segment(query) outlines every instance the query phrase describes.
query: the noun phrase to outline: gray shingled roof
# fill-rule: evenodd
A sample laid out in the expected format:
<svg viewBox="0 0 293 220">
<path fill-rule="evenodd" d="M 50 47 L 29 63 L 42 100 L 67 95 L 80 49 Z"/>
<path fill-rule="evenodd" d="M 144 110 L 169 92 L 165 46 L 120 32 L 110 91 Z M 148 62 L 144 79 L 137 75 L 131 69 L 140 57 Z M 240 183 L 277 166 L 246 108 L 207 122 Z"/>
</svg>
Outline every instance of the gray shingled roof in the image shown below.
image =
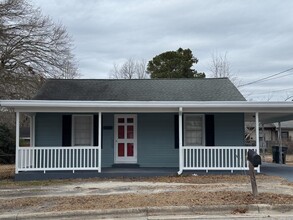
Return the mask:
<svg viewBox="0 0 293 220">
<path fill-rule="evenodd" d="M 34 98 L 36 100 L 76 100 L 109 101 L 245 101 L 245 99 L 235 86 L 226 78 L 212 78 L 210 79 L 151 79 L 137 80 L 139 79 L 125 80 L 97 79 L 75 79 L 71 80 L 59 79 L 51 79 L 47 81 Z"/>
</svg>

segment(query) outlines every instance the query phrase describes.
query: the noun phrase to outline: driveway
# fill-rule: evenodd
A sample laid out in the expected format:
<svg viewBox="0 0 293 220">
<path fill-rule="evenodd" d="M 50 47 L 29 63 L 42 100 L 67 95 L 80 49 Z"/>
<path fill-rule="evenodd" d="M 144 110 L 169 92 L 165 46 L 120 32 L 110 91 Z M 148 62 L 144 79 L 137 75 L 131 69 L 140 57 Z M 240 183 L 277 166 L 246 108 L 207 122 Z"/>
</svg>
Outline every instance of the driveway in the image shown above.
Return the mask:
<svg viewBox="0 0 293 220">
<path fill-rule="evenodd" d="M 293 166 L 286 165 L 282 164 L 268 163 L 263 163 L 263 165 L 261 165 L 261 173 L 273 176 L 278 176 L 286 179 L 291 182 L 293 182 Z"/>
</svg>

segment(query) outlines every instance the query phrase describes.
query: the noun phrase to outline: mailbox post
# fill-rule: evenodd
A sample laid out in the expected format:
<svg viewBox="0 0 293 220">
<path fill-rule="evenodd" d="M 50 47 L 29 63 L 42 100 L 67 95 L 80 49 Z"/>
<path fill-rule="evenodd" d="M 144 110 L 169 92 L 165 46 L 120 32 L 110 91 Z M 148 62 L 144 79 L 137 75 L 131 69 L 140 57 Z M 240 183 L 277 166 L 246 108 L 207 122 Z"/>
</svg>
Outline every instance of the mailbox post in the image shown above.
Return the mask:
<svg viewBox="0 0 293 220">
<path fill-rule="evenodd" d="M 249 171 L 251 182 L 253 196 L 256 197 L 258 194 L 256 182 L 254 168 L 259 166 L 260 164 L 261 166 L 261 159 L 260 155 L 259 155 L 253 150 L 248 150 L 248 154 L 247 159 L 249 162 Z"/>
</svg>

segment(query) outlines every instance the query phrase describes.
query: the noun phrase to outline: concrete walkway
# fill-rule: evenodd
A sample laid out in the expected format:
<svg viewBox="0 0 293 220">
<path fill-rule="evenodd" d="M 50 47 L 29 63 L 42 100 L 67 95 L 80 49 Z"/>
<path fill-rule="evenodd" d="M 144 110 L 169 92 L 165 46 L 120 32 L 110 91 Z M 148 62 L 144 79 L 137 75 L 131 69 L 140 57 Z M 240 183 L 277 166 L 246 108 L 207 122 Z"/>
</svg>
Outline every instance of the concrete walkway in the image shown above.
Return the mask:
<svg viewBox="0 0 293 220">
<path fill-rule="evenodd" d="M 23 220 L 44 219 L 42 220 L 57 219 L 71 220 L 80 219 L 105 219 L 150 220 L 174 220 L 181 219 L 179 220 L 187 219 L 235 219 L 233 220 L 242 219 L 284 219 L 288 220 L 293 218 L 293 205 L 271 205 L 253 204 L 251 205 L 229 205 L 203 206 L 195 206 L 191 207 L 185 206 L 155 207 L 134 208 L 124 209 L 93 210 L 70 211 L 60 212 L 27 213 L 19 213 L 4 215 L 0 215 L 0 219 L 13 220 L 17 219 Z M 236 210 L 244 210 L 240 214 Z"/>
<path fill-rule="evenodd" d="M 293 166 L 289 166 L 284 164 L 266 163 L 263 163 L 263 165 L 261 165 L 261 173 L 268 175 L 275 176 L 279 176 L 286 179 L 291 182 L 293 182 Z"/>
</svg>

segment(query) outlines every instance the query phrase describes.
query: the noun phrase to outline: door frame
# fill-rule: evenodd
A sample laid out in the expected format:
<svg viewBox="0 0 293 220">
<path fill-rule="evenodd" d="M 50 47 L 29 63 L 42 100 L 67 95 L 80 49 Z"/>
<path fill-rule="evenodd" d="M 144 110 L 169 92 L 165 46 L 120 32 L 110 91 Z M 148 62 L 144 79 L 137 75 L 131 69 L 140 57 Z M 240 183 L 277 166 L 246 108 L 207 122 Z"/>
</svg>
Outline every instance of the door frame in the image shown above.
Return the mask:
<svg viewBox="0 0 293 220">
<path fill-rule="evenodd" d="M 114 163 L 124 163 L 128 164 L 137 163 L 137 115 L 135 114 L 115 114 L 114 117 Z M 133 117 L 133 124 L 134 128 L 133 130 L 134 134 L 133 135 L 133 141 L 130 143 L 133 143 L 133 146 L 134 156 L 130 158 L 128 158 L 124 156 L 122 160 L 118 158 L 118 118 L 122 118 L 121 117 L 125 118 L 125 122 L 123 123 L 127 124 L 127 118 L 131 117 L 132 119 Z M 126 144 L 127 142 L 127 129 L 125 129 L 125 138 L 124 140 Z"/>
</svg>

